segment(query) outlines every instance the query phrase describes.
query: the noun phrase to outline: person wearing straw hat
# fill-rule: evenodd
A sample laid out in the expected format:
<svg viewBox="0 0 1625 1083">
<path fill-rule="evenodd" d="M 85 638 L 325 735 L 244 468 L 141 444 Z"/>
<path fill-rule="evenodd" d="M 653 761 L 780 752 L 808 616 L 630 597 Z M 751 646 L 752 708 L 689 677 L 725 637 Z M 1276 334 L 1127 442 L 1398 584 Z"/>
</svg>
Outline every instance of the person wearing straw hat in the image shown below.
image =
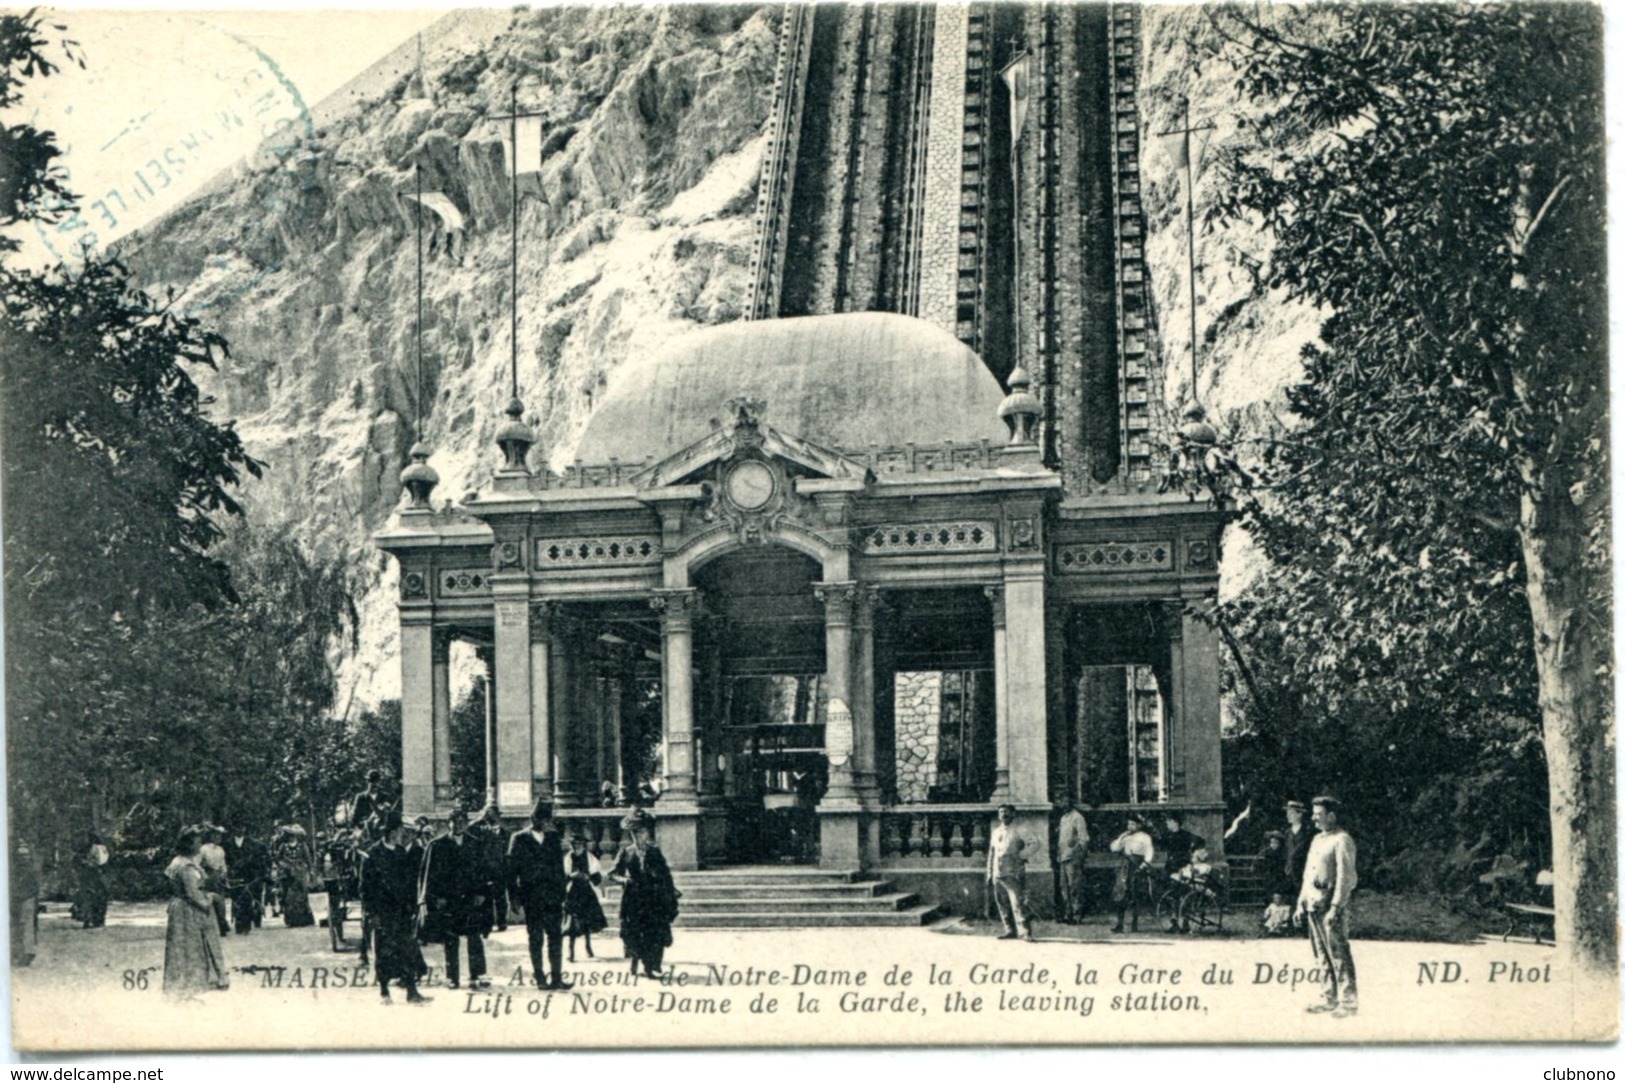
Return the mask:
<svg viewBox="0 0 1625 1083">
<path fill-rule="evenodd" d="M 587 958 L 593 958 L 591 935 L 607 928 L 607 921 L 596 888 L 603 880 L 599 859 L 589 851 L 587 837 L 577 830 L 571 835 L 569 851 L 565 855 L 568 884 L 564 912 L 564 932 L 568 941 L 568 959 L 574 963 L 576 939 L 583 938 Z"/>
<path fill-rule="evenodd" d="M 623 886 L 619 915 L 620 936 L 633 973 L 642 965 L 645 976 L 661 977 L 665 950 L 673 943 L 671 927 L 678 914 L 680 894 L 676 887 L 669 866 L 653 836 L 654 817 L 640 811 L 637 815 L 628 817 L 624 824 L 629 828 L 630 844 L 620 852 L 612 877 Z"/>
</svg>

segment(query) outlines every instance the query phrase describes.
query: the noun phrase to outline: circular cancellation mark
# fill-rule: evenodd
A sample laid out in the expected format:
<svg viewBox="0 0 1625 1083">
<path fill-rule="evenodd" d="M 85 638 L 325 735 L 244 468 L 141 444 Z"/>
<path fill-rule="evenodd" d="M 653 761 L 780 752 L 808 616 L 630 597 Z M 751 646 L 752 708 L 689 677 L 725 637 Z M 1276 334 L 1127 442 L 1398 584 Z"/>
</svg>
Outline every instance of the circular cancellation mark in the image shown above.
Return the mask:
<svg viewBox="0 0 1625 1083">
<path fill-rule="evenodd" d="M 48 261 L 74 264 L 181 206 L 213 178 L 245 162 L 252 173 L 263 175 L 251 215 L 245 215 L 224 250 L 204 254 L 198 284 L 207 284 L 198 299 L 178 298 L 178 309 L 194 315 L 242 294 L 280 266 L 284 251 L 274 234 L 313 165 L 314 128 L 304 97 L 269 55 L 252 43 L 200 19 L 177 14 L 123 13 L 118 27 L 85 12 L 72 15 L 67 33 L 79 41 L 86 69 L 67 69 L 35 89 L 44 99 L 29 122 L 57 133 L 68 188 L 78 197 L 78 208 L 54 223 L 34 223 Z"/>
</svg>

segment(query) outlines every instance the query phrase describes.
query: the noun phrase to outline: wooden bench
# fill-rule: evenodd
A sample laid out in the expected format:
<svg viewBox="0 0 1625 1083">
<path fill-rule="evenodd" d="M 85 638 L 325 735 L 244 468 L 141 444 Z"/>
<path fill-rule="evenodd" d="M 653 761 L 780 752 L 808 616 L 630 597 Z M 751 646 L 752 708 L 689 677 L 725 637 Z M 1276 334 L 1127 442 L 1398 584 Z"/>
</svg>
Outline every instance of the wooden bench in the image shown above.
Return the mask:
<svg viewBox="0 0 1625 1083">
<path fill-rule="evenodd" d="M 1534 903 L 1507 902 L 1502 905 L 1509 915 L 1509 924 L 1503 935 L 1503 943 L 1518 929 L 1526 930 L 1537 944 L 1545 942 L 1555 943 L 1555 910 L 1553 906 Z M 1542 870 L 1536 877 L 1537 891 L 1544 889 L 1546 897 L 1550 897 L 1553 884 L 1553 874 L 1551 870 Z M 1553 931 L 1549 941 L 1542 941 L 1542 932 L 1548 929 Z"/>
</svg>

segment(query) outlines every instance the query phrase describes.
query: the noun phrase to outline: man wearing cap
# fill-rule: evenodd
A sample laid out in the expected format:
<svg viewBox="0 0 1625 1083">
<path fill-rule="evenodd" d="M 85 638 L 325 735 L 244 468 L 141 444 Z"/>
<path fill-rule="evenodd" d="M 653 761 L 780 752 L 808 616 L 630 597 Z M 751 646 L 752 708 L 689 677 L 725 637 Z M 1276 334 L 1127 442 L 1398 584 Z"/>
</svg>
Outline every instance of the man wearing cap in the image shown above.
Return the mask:
<svg viewBox="0 0 1625 1083">
<path fill-rule="evenodd" d="M 989 839 L 986 877 L 993 890 L 1004 931 L 998 939 L 1032 939 L 1031 920 L 1025 907 L 1026 842 L 1014 825 L 1015 810 L 1013 805 L 1005 804 L 998 807 L 998 820 Z"/>
<path fill-rule="evenodd" d="M 513 834 L 507 850 L 505 869 L 510 895 L 524 910 L 529 951 L 535 985 L 555 990 L 571 988 L 562 975 L 562 914 L 568 886 L 562 841 L 554 823 L 551 804 L 544 797 L 533 807 L 531 828 Z M 549 970 L 543 971 L 544 942 Z M 544 974 L 549 972 L 552 976 L 544 981 Z"/>
<path fill-rule="evenodd" d="M 352 799 L 349 818 L 351 828 L 360 828 L 369 841 L 378 838 L 377 825 L 371 822 L 376 815 L 382 812 L 385 802 L 379 788 L 381 773 L 376 769 L 372 769 L 367 772 L 366 787 Z"/>
<path fill-rule="evenodd" d="M 425 943 L 438 941 L 444 944 L 448 988 L 457 989 L 460 984 L 460 942 L 466 942 L 471 988 L 488 988 L 483 938 L 491 932 L 484 861 L 477 841 L 468 834 L 468 815 L 460 808 L 450 815 L 450 833 L 429 842 L 423 868 L 424 896 L 427 912 L 424 934 Z"/>
<path fill-rule="evenodd" d="M 1311 1013 L 1330 1012 L 1335 1019 L 1353 1016 L 1358 1008 L 1355 969 L 1348 936 L 1348 902 L 1357 884 L 1355 842 L 1339 823 L 1340 804 L 1334 797 L 1323 796 L 1312 799 L 1313 818 L 1319 831 L 1310 842 L 1297 909 L 1298 919 L 1307 924 L 1317 964 L 1323 976 L 1323 1001 L 1306 1009 Z"/>
<path fill-rule="evenodd" d="M 1061 877 L 1062 909 L 1062 923 L 1078 924 L 1082 921 L 1084 910 L 1084 877 L 1089 835 L 1083 802 L 1076 799 L 1068 806 L 1059 823 L 1056 857 Z"/>
<path fill-rule="evenodd" d="M 371 921 L 374 939 L 373 964 L 382 1004 L 392 1004 L 389 988 L 391 981 L 399 981 L 406 990 L 408 1003 L 421 1004 L 430 1000 L 419 993 L 417 986 L 421 956 L 416 947 L 416 925 L 418 901 L 419 869 L 407 847 L 406 830 L 398 811 L 390 810 L 380 814 L 383 839 L 367 852 L 362 879 L 362 900 L 364 909 Z"/>
<path fill-rule="evenodd" d="M 1145 893 L 1144 882 L 1155 857 L 1154 844 L 1149 834 L 1144 831 L 1142 817 L 1132 812 L 1126 818 L 1125 830 L 1110 844 L 1110 851 L 1123 857 L 1114 882 L 1113 897 L 1118 917 L 1112 931 L 1118 934 L 1124 931 L 1123 921 L 1125 914 L 1132 909 L 1132 930 L 1138 932 L 1140 896 Z"/>
<path fill-rule="evenodd" d="M 1286 815 L 1288 826 L 1284 833 L 1285 873 L 1282 890 L 1290 894 L 1296 892 L 1301 884 L 1310 842 L 1314 834 L 1314 829 L 1306 823 L 1309 811 L 1303 802 L 1296 800 L 1289 800 L 1286 805 Z"/>
</svg>

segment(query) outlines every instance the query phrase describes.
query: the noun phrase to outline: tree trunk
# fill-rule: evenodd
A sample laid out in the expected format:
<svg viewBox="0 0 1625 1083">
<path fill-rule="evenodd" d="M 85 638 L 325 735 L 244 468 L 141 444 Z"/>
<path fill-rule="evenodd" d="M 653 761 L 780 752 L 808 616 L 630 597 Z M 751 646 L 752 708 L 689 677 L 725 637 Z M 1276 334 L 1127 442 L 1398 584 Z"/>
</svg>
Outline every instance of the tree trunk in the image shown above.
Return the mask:
<svg viewBox="0 0 1625 1083">
<path fill-rule="evenodd" d="M 1617 891 L 1615 763 L 1608 695 L 1597 669 L 1608 660 L 1609 613 L 1588 613 L 1587 525 L 1581 510 L 1570 497 L 1565 470 L 1556 462 L 1527 465 L 1519 526 L 1533 626 L 1544 743 L 1549 776 L 1557 943 L 1573 973 L 1614 981 L 1617 974 Z"/>
</svg>

